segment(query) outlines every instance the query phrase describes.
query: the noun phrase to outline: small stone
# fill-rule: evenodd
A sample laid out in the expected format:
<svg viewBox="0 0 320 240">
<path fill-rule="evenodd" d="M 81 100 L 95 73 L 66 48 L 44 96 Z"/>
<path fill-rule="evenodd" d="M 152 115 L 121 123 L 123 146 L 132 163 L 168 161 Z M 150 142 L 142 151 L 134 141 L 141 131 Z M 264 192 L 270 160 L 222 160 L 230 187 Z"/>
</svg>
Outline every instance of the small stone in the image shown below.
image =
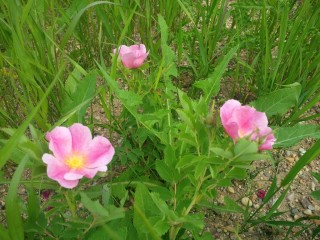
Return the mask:
<svg viewBox="0 0 320 240">
<path fill-rule="evenodd" d="M 306 152 L 306 150 L 302 148 L 299 148 L 300 156 L 303 156 Z"/>
<path fill-rule="evenodd" d="M 294 209 L 291 209 L 290 214 L 293 218 L 299 211 L 297 208 L 292 208 Z"/>
<path fill-rule="evenodd" d="M 309 177 L 305 174 L 303 173 L 302 173 L 299 177 L 305 180 Z"/>
<path fill-rule="evenodd" d="M 314 191 L 315 191 L 315 183 L 313 181 L 311 184 L 311 190 Z"/>
<path fill-rule="evenodd" d="M 224 202 L 224 197 L 225 196 L 221 195 L 217 198 L 217 202 L 220 204 L 223 204 Z"/>
<path fill-rule="evenodd" d="M 285 153 L 287 157 L 292 156 L 292 151 L 288 150 L 286 150 Z"/>
<path fill-rule="evenodd" d="M 271 173 L 268 171 L 267 171 L 263 173 L 265 177 L 270 178 L 271 177 Z"/>
<path fill-rule="evenodd" d="M 298 220 L 300 218 L 298 214 L 297 214 L 295 215 L 294 215 L 293 219 L 296 220 Z"/>
<path fill-rule="evenodd" d="M 244 197 L 241 199 L 241 203 L 245 206 L 249 205 L 247 206 L 251 207 L 252 206 L 252 202 L 248 197 Z"/>
<path fill-rule="evenodd" d="M 234 188 L 229 186 L 227 189 L 229 193 L 230 193 L 234 194 L 235 192 Z"/>
<path fill-rule="evenodd" d="M 304 214 L 309 216 L 312 215 L 312 211 L 309 209 L 308 209 L 303 212 Z"/>
<path fill-rule="evenodd" d="M 301 199 L 300 202 L 302 206 L 306 209 L 307 209 L 310 204 L 311 206 L 311 202 L 308 200 L 309 199 L 305 197 Z"/>
<path fill-rule="evenodd" d="M 320 211 L 320 207 L 317 205 L 314 206 L 316 211 Z"/>
<path fill-rule="evenodd" d="M 285 158 L 288 162 L 293 163 L 295 162 L 295 158 L 291 157 L 287 157 Z"/>
<path fill-rule="evenodd" d="M 288 202 L 293 202 L 294 200 L 294 193 L 290 193 L 287 197 L 287 199 L 290 201 Z"/>
<path fill-rule="evenodd" d="M 315 209 L 315 207 L 314 206 L 310 204 L 309 206 L 308 204 L 308 209 L 310 209 L 312 211 L 316 210 Z"/>
<path fill-rule="evenodd" d="M 292 220 L 293 219 L 289 217 L 285 220 L 291 222 Z"/>
<path fill-rule="evenodd" d="M 261 206 L 259 204 L 255 204 L 252 206 L 256 209 L 257 209 Z"/>
</svg>

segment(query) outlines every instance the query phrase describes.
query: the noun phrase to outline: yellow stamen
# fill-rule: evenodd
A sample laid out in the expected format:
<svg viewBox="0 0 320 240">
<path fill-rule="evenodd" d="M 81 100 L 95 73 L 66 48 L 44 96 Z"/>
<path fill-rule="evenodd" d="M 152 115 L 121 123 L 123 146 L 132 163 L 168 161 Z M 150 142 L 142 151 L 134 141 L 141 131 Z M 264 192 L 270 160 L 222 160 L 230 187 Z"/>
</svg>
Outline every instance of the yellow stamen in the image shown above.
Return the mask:
<svg viewBox="0 0 320 240">
<path fill-rule="evenodd" d="M 244 137 L 246 133 L 244 132 L 246 131 L 244 131 L 240 129 L 239 128 L 238 133 L 239 137 L 242 138 Z"/>
<path fill-rule="evenodd" d="M 74 169 L 78 169 L 83 167 L 85 162 L 85 158 L 81 155 L 78 155 L 74 154 L 76 155 L 72 155 L 66 160 L 66 164 L 71 168 Z"/>
</svg>

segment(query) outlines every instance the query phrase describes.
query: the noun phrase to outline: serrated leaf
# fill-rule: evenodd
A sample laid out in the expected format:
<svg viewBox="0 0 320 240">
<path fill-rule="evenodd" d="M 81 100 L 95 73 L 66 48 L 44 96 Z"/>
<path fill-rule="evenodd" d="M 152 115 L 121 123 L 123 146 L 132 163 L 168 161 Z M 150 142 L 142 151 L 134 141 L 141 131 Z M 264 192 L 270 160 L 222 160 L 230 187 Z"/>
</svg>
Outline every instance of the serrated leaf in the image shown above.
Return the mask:
<svg viewBox="0 0 320 240">
<path fill-rule="evenodd" d="M 181 119 L 189 128 L 194 129 L 194 117 L 190 114 L 189 114 L 182 109 L 176 109 L 176 111 Z"/>
<path fill-rule="evenodd" d="M 191 165 L 196 164 L 201 161 L 204 157 L 202 156 L 197 156 L 190 154 L 191 155 L 186 155 L 182 156 L 177 165 L 177 168 L 182 168 L 189 167 Z"/>
<path fill-rule="evenodd" d="M 162 179 L 169 183 L 173 183 L 174 182 L 174 178 L 173 174 L 175 173 L 174 169 L 170 168 L 163 160 L 157 160 L 155 164 L 155 168 L 159 175 Z"/>
<path fill-rule="evenodd" d="M 85 208 L 86 208 L 95 216 L 106 218 L 109 217 L 109 212 L 102 206 L 98 200 L 94 201 L 91 200 L 84 192 L 80 193 L 81 197 L 81 202 Z"/>
<path fill-rule="evenodd" d="M 317 138 L 320 138 L 320 127 L 316 125 L 306 124 L 298 124 L 292 127 L 282 127 L 278 129 L 275 133 L 276 143 L 272 146 L 275 147 L 288 147 L 292 146 L 296 144 L 300 141 L 307 137 L 319 139 Z"/>
<path fill-rule="evenodd" d="M 117 208 L 112 205 L 108 205 L 107 207 L 103 207 L 98 200 L 94 201 L 89 198 L 84 192 L 80 193 L 81 198 L 81 202 L 85 208 L 86 208 L 90 211 L 92 215 L 99 217 L 105 221 L 105 222 L 110 221 L 116 219 L 123 218 L 124 216 L 124 210 L 121 208 Z"/>
<path fill-rule="evenodd" d="M 298 82 L 294 84 L 288 85 L 286 88 L 280 89 L 270 93 L 264 96 L 260 97 L 255 101 L 250 104 L 257 109 L 259 111 L 265 112 L 268 117 L 271 116 L 278 114 L 283 114 L 287 112 L 290 108 L 296 104 L 297 104 L 300 94 L 301 90 L 301 86 Z"/>
<path fill-rule="evenodd" d="M 245 169 L 234 167 L 226 176 L 226 178 L 228 178 L 242 180 L 246 178 L 247 174 Z"/>
<path fill-rule="evenodd" d="M 232 152 L 227 150 L 225 150 L 221 148 L 211 147 L 210 150 L 212 152 L 219 156 L 224 158 L 227 159 L 231 159 L 233 156 Z"/>
</svg>

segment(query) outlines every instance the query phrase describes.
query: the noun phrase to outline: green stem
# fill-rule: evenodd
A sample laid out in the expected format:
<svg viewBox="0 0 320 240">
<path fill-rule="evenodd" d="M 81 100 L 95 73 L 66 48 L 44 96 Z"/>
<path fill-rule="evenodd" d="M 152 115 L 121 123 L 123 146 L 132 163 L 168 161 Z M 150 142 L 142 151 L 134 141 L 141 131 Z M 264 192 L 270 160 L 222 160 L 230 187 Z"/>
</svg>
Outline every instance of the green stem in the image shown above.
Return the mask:
<svg viewBox="0 0 320 240">
<path fill-rule="evenodd" d="M 199 194 L 202 184 L 204 181 L 204 175 L 206 171 L 207 170 L 205 170 L 202 175 L 203 176 L 200 176 L 197 186 L 190 204 L 189 205 L 182 213 L 182 217 L 187 216 L 194 206 L 201 200 L 202 196 L 203 195 Z M 176 237 L 182 226 L 182 223 L 177 224 L 179 225 L 172 225 L 170 231 L 170 240 L 172 240 L 176 239 Z"/>
<path fill-rule="evenodd" d="M 68 192 L 63 192 L 64 195 L 70 210 L 73 217 L 76 217 L 76 206 L 73 193 L 72 191 L 66 191 Z"/>
</svg>

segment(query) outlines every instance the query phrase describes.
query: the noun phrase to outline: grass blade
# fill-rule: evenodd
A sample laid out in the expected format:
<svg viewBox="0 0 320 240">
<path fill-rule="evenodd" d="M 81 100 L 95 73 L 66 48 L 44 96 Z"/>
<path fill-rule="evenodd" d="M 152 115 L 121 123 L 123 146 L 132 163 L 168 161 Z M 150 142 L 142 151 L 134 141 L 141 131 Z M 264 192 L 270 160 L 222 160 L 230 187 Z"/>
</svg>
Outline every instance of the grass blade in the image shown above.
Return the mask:
<svg viewBox="0 0 320 240">
<path fill-rule="evenodd" d="M 52 90 L 55 84 L 58 82 L 60 74 L 61 74 L 65 67 L 64 63 L 60 69 L 55 78 L 47 89 L 37 105 L 31 112 L 26 119 L 20 126 L 12 136 L 6 143 L 2 149 L 0 151 L 0 169 L 3 169 L 2 168 L 10 157 L 11 153 L 13 152 L 17 145 L 19 141 L 21 136 L 23 135 L 28 126 L 34 118 L 41 107 L 44 101 L 45 101 Z"/>
<path fill-rule="evenodd" d="M 24 231 L 22 219 L 20 215 L 20 210 L 17 197 L 18 187 L 22 173 L 26 164 L 28 160 L 28 156 L 25 156 L 19 165 L 12 178 L 6 200 L 6 208 L 7 220 L 8 228 L 11 239 L 20 240 L 24 240 Z"/>
</svg>

